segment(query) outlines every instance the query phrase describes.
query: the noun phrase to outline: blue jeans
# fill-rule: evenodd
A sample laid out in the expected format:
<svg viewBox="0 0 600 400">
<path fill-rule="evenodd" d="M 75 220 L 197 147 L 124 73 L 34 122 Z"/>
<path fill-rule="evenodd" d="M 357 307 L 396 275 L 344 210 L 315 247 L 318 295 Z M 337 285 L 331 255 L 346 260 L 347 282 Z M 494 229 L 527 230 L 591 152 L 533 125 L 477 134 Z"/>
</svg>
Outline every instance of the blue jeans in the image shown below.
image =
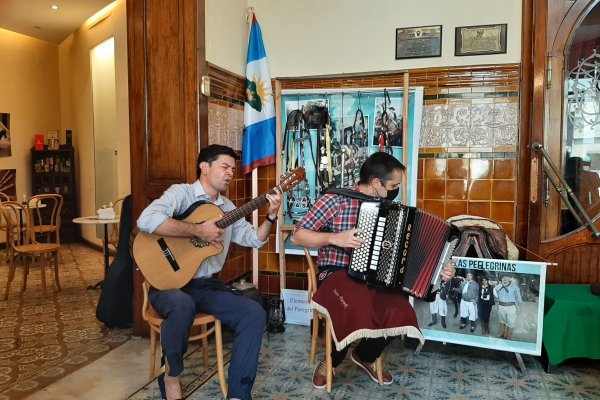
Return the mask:
<svg viewBox="0 0 600 400">
<path fill-rule="evenodd" d="M 252 388 L 255 380 L 259 355 L 266 319 L 265 311 L 257 302 L 227 289 L 223 283 L 215 279 L 205 278 L 193 280 L 180 289 L 160 291 L 151 289 L 149 296 L 150 302 L 154 309 L 165 318 L 161 328 L 161 344 L 169 366 L 169 376 L 179 376 L 183 370 L 183 356 L 187 350 L 189 333 L 196 313 L 201 312 L 213 315 L 234 331 L 233 349 L 228 376 L 228 397 L 250 400 Z"/>
</svg>

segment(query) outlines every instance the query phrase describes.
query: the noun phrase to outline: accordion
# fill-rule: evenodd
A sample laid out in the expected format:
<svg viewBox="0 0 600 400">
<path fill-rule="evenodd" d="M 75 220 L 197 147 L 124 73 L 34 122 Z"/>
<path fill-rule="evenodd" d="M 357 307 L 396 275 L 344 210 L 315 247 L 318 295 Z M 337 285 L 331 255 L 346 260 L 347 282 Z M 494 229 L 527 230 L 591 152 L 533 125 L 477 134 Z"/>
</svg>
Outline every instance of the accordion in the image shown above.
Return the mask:
<svg viewBox="0 0 600 400">
<path fill-rule="evenodd" d="M 444 219 L 420 209 L 387 201 L 381 202 L 370 202 L 366 201 L 361 204 L 356 227 L 365 231 L 357 236 L 367 241 L 360 247 L 352 251 L 348 274 L 353 278 L 364 283 L 406 292 L 418 298 L 425 298 L 439 287 L 441 270 L 450 259 L 459 239 L 458 229 Z"/>
</svg>

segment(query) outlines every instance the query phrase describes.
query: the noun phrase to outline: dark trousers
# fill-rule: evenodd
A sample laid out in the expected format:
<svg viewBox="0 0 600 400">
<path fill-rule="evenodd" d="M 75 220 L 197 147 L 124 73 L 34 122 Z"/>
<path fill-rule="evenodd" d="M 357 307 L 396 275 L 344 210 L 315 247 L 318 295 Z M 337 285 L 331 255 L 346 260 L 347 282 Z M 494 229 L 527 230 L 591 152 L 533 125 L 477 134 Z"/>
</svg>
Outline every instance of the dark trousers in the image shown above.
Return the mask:
<svg viewBox="0 0 600 400">
<path fill-rule="evenodd" d="M 362 339 L 356 347 L 357 354 L 361 361 L 365 362 L 372 363 L 380 356 L 385 348 L 393 339 L 393 337 L 385 338 L 381 337 L 379 338 L 368 338 Z M 332 345 L 332 366 L 335 368 L 343 361 L 347 354 L 350 345 L 339 351 L 336 350 L 334 342 Z"/>
<path fill-rule="evenodd" d="M 213 315 L 234 331 L 233 350 L 228 375 L 228 398 L 251 399 L 251 391 L 255 380 L 260 349 L 266 318 L 264 309 L 255 301 L 227 289 L 222 282 L 212 279 L 194 279 L 180 290 L 150 291 L 149 300 L 155 310 L 165 318 L 161 328 L 161 344 L 168 363 L 170 376 L 179 376 L 183 370 L 183 356 L 187 350 L 189 333 L 196 313 L 201 312 Z"/>
</svg>

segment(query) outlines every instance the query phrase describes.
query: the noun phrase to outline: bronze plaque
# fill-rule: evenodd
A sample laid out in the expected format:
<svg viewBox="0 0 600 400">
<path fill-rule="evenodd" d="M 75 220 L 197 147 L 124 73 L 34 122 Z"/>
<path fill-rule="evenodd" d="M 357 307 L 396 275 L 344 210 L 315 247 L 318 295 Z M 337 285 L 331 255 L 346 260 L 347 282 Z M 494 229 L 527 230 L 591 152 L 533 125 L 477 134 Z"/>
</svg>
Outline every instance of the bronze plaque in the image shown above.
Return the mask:
<svg viewBox="0 0 600 400">
<path fill-rule="evenodd" d="M 506 53 L 506 38 L 507 24 L 498 24 L 494 25 L 471 26 L 463 27 L 457 27 L 455 34 L 455 56 L 481 55 L 494 54 L 501 54 Z"/>
<path fill-rule="evenodd" d="M 442 27 L 440 24 L 435 26 L 429 26 L 402 28 L 396 29 L 396 59 L 418 58 L 431 57 L 441 57 Z"/>
</svg>

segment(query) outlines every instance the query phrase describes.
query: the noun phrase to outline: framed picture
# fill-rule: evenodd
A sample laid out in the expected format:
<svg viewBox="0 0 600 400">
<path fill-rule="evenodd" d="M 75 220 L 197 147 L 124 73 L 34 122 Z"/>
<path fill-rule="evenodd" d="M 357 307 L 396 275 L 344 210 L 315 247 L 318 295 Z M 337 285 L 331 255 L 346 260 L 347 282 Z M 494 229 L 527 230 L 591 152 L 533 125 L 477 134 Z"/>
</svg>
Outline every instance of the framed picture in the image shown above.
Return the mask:
<svg viewBox="0 0 600 400">
<path fill-rule="evenodd" d="M 450 282 L 443 284 L 434 301 L 430 303 L 420 300 L 414 300 L 413 304 L 421 330 L 427 340 L 431 340 L 540 356 L 542 341 L 546 263 L 510 260 L 461 257 L 455 257 L 456 276 Z"/>
<path fill-rule="evenodd" d="M 486 25 L 474 26 L 456 27 L 455 34 L 455 56 L 485 55 L 494 54 L 503 54 L 507 52 L 507 24 L 496 24 L 494 25 Z"/>
<path fill-rule="evenodd" d="M 401 59 L 435 57 L 441 57 L 442 25 L 436 25 L 434 26 L 427 26 L 400 28 L 396 29 L 396 48 L 395 59 Z"/>
</svg>

